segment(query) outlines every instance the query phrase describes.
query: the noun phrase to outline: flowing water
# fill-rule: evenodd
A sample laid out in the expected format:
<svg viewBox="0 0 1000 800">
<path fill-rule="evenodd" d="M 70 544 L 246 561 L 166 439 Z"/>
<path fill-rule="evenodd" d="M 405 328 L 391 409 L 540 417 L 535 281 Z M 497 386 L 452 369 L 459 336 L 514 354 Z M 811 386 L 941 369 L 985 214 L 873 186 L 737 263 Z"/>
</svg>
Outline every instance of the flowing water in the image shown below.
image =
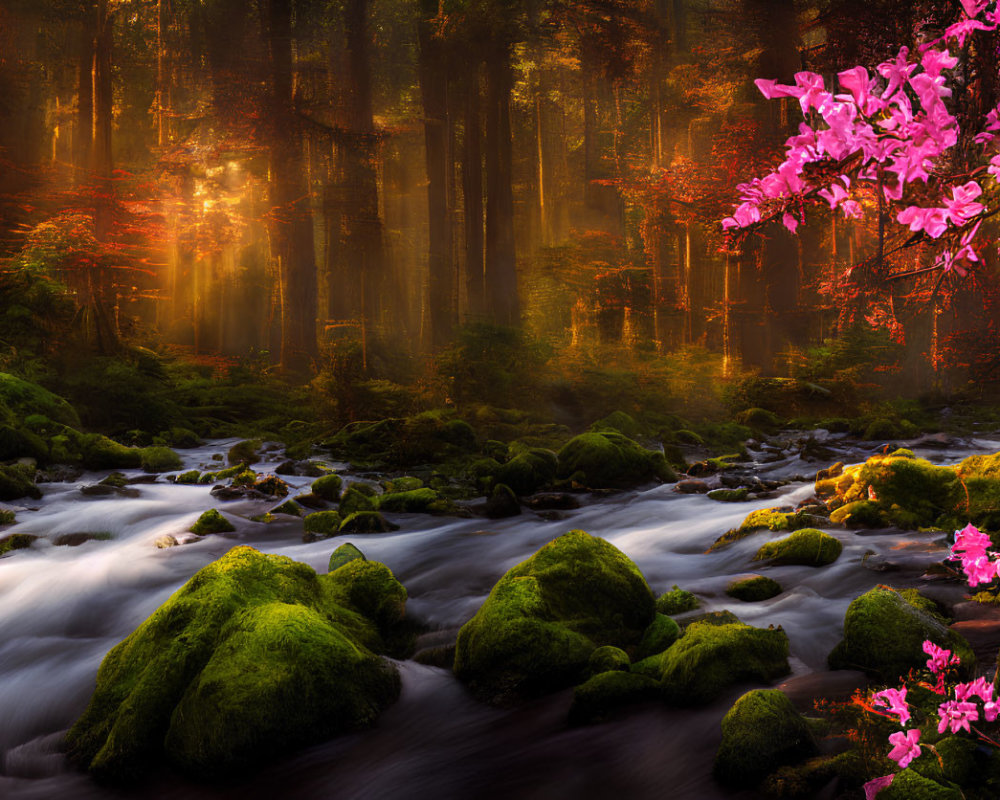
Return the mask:
<svg viewBox="0 0 1000 800">
<path fill-rule="evenodd" d="M 408 612 L 449 640 L 480 605 L 502 573 L 566 530 L 579 528 L 611 541 L 637 563 L 657 595 L 677 584 L 702 596 L 704 610 L 730 609 L 752 626 L 781 625 L 790 638 L 792 675 L 785 683 L 793 695 L 855 681 L 824 673 L 826 656 L 840 638 L 844 613 L 852 598 L 881 582 L 918 587 L 925 566 L 944 557 L 938 535 L 895 532 L 859 533 L 829 529 L 844 545 L 843 555 L 829 567 L 761 567 L 750 560 L 769 533 L 756 534 L 713 554 L 704 553 L 714 540 L 756 508 L 796 504 L 812 494 L 812 482 L 792 481 L 769 499 L 732 505 L 674 492 L 669 484 L 596 499 L 554 521 L 529 513 L 499 521 L 390 515 L 403 529 L 393 534 L 343 536 L 309 544 L 301 543 L 301 521 L 257 523 L 248 520 L 274 503 L 214 500 L 207 486 L 176 485 L 162 480 L 137 486 L 139 497 L 84 497 L 78 488 L 107 474 L 93 472 L 76 483 L 45 483 L 43 500 L 26 503 L 11 531 L 42 536 L 29 548 L 0 559 L 0 797 L 16 800 L 139 798 L 362 798 L 380 800 L 420 798 L 633 798 L 750 798 L 752 791 L 723 791 L 708 776 L 723 714 L 746 687 L 737 687 L 711 706 L 693 711 L 648 707 L 606 724 L 571 729 L 564 722 L 572 693 L 564 692 L 513 710 L 497 710 L 476 702 L 447 670 L 401 661 L 402 696 L 372 730 L 332 741 L 272 764 L 240 786 L 204 788 L 169 774 L 152 776 L 149 784 L 131 794 L 104 789 L 73 769 L 59 751 L 62 737 L 87 704 L 101 659 L 196 571 L 238 543 L 293 557 L 323 572 L 332 549 L 347 540 L 390 567 L 409 592 Z M 157 549 L 152 542 L 163 534 L 181 535 L 203 510 L 218 506 L 238 528 L 236 534 L 212 536 L 177 547 Z M 732 578 L 757 572 L 776 578 L 786 591 L 765 603 L 739 603 L 723 593 Z M 971 453 L 1000 451 L 1000 442 L 976 438 L 918 454 L 948 464 Z M 791 455 L 755 469 L 764 478 L 812 475 L 818 467 Z M 186 468 L 212 468 L 211 454 L 225 451 L 234 442 L 222 441 L 183 453 Z M 110 533 L 110 538 L 71 547 L 51 544 L 60 533 Z M 887 576 L 863 565 L 871 552 L 899 569 Z M 844 445 L 836 458 L 857 462 L 869 452 Z M 295 489 L 306 487 L 312 479 L 285 476 Z M 258 472 L 274 468 L 274 461 L 256 465 Z"/>
</svg>

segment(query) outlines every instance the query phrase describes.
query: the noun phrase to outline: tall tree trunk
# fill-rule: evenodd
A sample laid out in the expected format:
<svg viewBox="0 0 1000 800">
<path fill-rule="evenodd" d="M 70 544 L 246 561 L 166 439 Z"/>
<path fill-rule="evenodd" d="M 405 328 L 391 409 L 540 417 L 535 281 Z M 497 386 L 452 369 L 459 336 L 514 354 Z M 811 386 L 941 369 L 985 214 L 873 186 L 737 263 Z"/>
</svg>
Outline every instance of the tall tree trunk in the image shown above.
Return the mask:
<svg viewBox="0 0 1000 800">
<path fill-rule="evenodd" d="M 520 321 L 520 310 L 517 286 L 512 183 L 512 142 L 510 112 L 512 77 L 509 45 L 505 42 L 494 43 L 489 51 L 487 66 L 486 163 L 486 219 L 485 278 L 487 302 L 493 320 L 499 325 L 516 326 Z"/>
<path fill-rule="evenodd" d="M 270 150 L 272 174 L 272 235 L 279 264 L 281 321 L 280 365 L 283 371 L 290 373 L 305 373 L 317 355 L 316 319 L 317 311 L 317 285 L 311 205 L 304 164 L 301 131 L 295 114 L 293 93 L 291 12 L 291 0 L 268 0 L 270 62 L 272 83 L 272 144 Z"/>
<path fill-rule="evenodd" d="M 94 114 L 93 77 L 97 16 L 96 8 L 90 8 L 85 13 L 81 23 L 78 57 L 78 96 L 76 133 L 74 143 L 74 156 L 78 184 L 84 182 L 89 178 L 92 154 Z"/>
<path fill-rule="evenodd" d="M 448 66 L 445 45 L 436 35 L 431 22 L 423 20 L 419 29 L 420 61 L 420 81 L 424 115 L 425 154 L 428 183 L 429 287 L 428 298 L 432 347 L 439 348 L 450 341 L 455 320 L 452 250 L 452 232 L 451 215 L 448 203 L 449 166 L 448 149 Z"/>
<path fill-rule="evenodd" d="M 484 241 L 483 218 L 482 129 L 480 117 L 480 67 L 478 60 L 474 60 L 464 81 L 464 124 L 462 158 L 462 180 L 465 232 L 465 263 L 466 285 L 470 316 L 481 317 L 486 311 L 484 288 Z"/>
<path fill-rule="evenodd" d="M 377 162 L 379 151 L 373 116 L 371 69 L 367 19 L 368 0 L 349 0 L 345 9 L 345 32 L 348 54 L 348 133 L 344 148 L 346 160 L 347 184 L 353 212 L 348 224 L 345 240 L 346 249 L 360 269 L 360 280 L 363 287 L 362 307 L 365 326 L 378 325 L 383 316 L 382 304 L 386 291 L 385 260 L 382 219 L 380 215 Z"/>
</svg>

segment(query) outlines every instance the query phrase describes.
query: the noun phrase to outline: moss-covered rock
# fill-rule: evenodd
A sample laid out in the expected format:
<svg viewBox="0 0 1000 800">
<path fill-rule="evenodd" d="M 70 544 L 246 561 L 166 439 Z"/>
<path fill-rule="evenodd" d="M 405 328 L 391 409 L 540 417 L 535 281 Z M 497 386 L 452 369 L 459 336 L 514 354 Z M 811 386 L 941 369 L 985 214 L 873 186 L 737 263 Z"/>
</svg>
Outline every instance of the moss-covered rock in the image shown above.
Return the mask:
<svg viewBox="0 0 1000 800">
<path fill-rule="evenodd" d="M 719 502 L 742 502 L 748 500 L 749 489 L 745 488 L 729 489 L 721 488 L 710 491 L 705 495 L 710 499 Z"/>
<path fill-rule="evenodd" d="M 626 649 L 637 644 L 654 617 L 654 597 L 640 572 L 628 558 L 610 543 L 577 530 L 566 534 L 544 546 L 530 558 L 509 570 L 496 584 L 482 607 L 460 631 L 456 648 L 455 673 L 480 697 L 496 704 L 572 685 L 586 675 L 589 658 L 594 649 L 607 644 Z"/>
<path fill-rule="evenodd" d="M 626 413 L 621 411 L 616 411 L 590 425 L 590 430 L 596 432 L 610 431 L 619 433 L 632 439 L 636 439 L 641 436 L 643 432 L 642 427 L 633 417 Z"/>
<path fill-rule="evenodd" d="M 401 590 L 382 575 L 318 576 L 311 568 L 284 557 L 264 555 L 248 547 L 237 547 L 202 569 L 103 660 L 89 706 L 67 735 L 70 758 L 101 779 L 119 782 L 139 779 L 163 759 L 188 774 L 209 779 L 238 774 L 277 754 L 368 725 L 399 695 L 399 680 L 394 668 L 377 656 L 382 638 L 367 612 L 381 613 L 398 604 Z"/>
<path fill-rule="evenodd" d="M 747 409 L 738 413 L 734 419 L 737 423 L 748 427 L 756 431 L 767 433 L 776 433 L 782 424 L 781 420 L 775 413 L 763 408 L 756 407 Z"/>
<path fill-rule="evenodd" d="M 357 511 L 346 516 L 340 524 L 339 533 L 385 533 L 399 530 L 399 526 L 386 520 L 378 511 Z"/>
<path fill-rule="evenodd" d="M 380 632 L 387 633 L 404 618 L 407 595 L 405 588 L 397 581 L 390 569 L 380 562 L 368 560 L 363 557 L 347 559 L 335 569 L 328 572 L 327 582 L 334 600 L 340 604 L 357 610 L 368 619 L 375 623 Z"/>
<path fill-rule="evenodd" d="M 272 509 L 271 509 L 270 513 L 275 514 L 284 514 L 298 517 L 302 515 L 303 509 L 301 506 L 292 499 L 289 499 Z"/>
<path fill-rule="evenodd" d="M 342 478 L 336 474 L 329 474 L 319 478 L 312 483 L 311 488 L 312 492 L 327 501 L 336 503 L 339 502 L 343 483 Z"/>
<path fill-rule="evenodd" d="M 196 484 L 200 483 L 201 473 L 197 470 L 188 470 L 190 471 L 183 472 L 177 475 L 174 479 L 175 483 L 184 484 Z"/>
<path fill-rule="evenodd" d="M 340 501 L 340 512 L 345 517 L 356 512 L 365 511 L 373 512 L 378 510 L 378 499 L 374 494 L 370 494 L 361 488 L 364 484 L 351 484 L 343 494 Z"/>
<path fill-rule="evenodd" d="M 242 462 L 239 464 L 219 471 L 203 473 L 199 479 L 199 484 L 207 484 L 232 479 L 248 471 L 247 464 Z M 249 471 L 254 475 L 253 471 Z"/>
<path fill-rule="evenodd" d="M 892 782 L 887 788 L 880 790 L 877 796 L 879 800 L 964 800 L 965 796 L 957 786 L 943 784 L 920 775 L 915 769 L 909 768 L 896 773 Z"/>
<path fill-rule="evenodd" d="M 842 551 L 842 544 L 838 539 L 817 529 L 806 528 L 795 532 L 789 536 L 766 543 L 755 554 L 754 561 L 769 560 L 776 565 L 804 565 L 817 567 L 827 565 L 836 560 Z"/>
<path fill-rule="evenodd" d="M 790 671 L 787 659 L 789 651 L 788 638 L 782 629 L 762 629 L 739 623 L 715 625 L 704 622 L 696 622 L 687 626 L 682 636 L 663 654 L 661 664 L 661 679 L 667 699 L 677 705 L 704 704 L 716 698 L 728 687 L 746 680 L 769 681 Z"/>
<path fill-rule="evenodd" d="M 777 581 L 765 576 L 756 575 L 731 582 L 727 587 L 726 594 L 736 599 L 747 602 L 757 602 L 769 599 L 778 595 L 784 590 Z"/>
<path fill-rule="evenodd" d="M 42 495 L 41 491 L 34 483 L 32 479 L 35 470 L 17 464 L 7 466 L 0 466 L 0 501 L 8 501 L 27 497 L 38 500 Z"/>
<path fill-rule="evenodd" d="M 14 550 L 29 548 L 33 542 L 40 537 L 31 534 L 15 533 L 0 538 L 0 557 Z"/>
<path fill-rule="evenodd" d="M 375 422 L 354 422 L 344 427 L 325 444 L 335 456 L 348 459 L 355 463 L 385 466 L 396 470 L 421 465 L 441 463 L 454 458 L 466 457 L 476 450 L 475 433 L 465 420 L 449 418 L 449 414 L 438 411 L 423 413 L 412 417 L 383 419 Z"/>
<path fill-rule="evenodd" d="M 595 675 L 574 689 L 573 699 L 568 715 L 569 723 L 575 725 L 591 724 L 603 721 L 611 717 L 620 710 L 630 705 L 658 699 L 659 688 L 655 680 L 640 674 L 620 671 L 609 671 Z"/>
<path fill-rule="evenodd" d="M 424 487 L 424 482 L 419 478 L 411 476 L 404 476 L 395 478 L 383 480 L 381 483 L 385 494 L 389 494 L 414 491 Z"/>
<path fill-rule="evenodd" d="M 80 420 L 75 410 L 66 400 L 36 384 L 7 373 L 0 373 L 0 406 L 10 412 L 14 420 L 23 420 L 32 415 L 39 415 L 61 424 L 74 428 L 80 428 Z"/>
<path fill-rule="evenodd" d="M 499 483 L 494 486 L 487 501 L 484 505 L 483 510 L 486 516 L 492 519 L 506 518 L 519 515 L 521 511 L 520 504 L 514 492 L 506 484 Z"/>
<path fill-rule="evenodd" d="M 13 524 L 16 520 L 16 515 L 14 511 L 9 509 L 0 509 L 0 525 L 8 525 Z"/>
<path fill-rule="evenodd" d="M 675 584 L 670 591 L 664 593 L 656 599 L 656 612 L 668 616 L 672 616 L 696 609 L 700 606 L 700 602 L 694 594 L 686 590 L 681 589 Z"/>
<path fill-rule="evenodd" d="M 227 453 L 227 463 L 231 465 L 237 465 L 242 464 L 247 465 L 258 463 L 260 459 L 258 453 L 262 445 L 261 440 L 244 440 L 232 446 Z"/>
<path fill-rule="evenodd" d="M 335 549 L 330 558 L 328 565 L 328 571 L 332 572 L 351 561 L 356 559 L 367 560 L 361 550 L 351 543 L 344 543 Z"/>
<path fill-rule="evenodd" d="M 235 531 L 235 527 L 216 509 L 211 509 L 202 513 L 196 521 L 189 529 L 193 534 L 202 535 L 229 532 Z"/>
<path fill-rule="evenodd" d="M 456 512 L 456 506 L 449 500 L 443 497 L 435 490 L 428 488 L 420 488 L 412 490 L 396 492 L 382 495 L 378 500 L 378 510 L 394 513 L 422 513 L 442 515 Z"/>
<path fill-rule="evenodd" d="M 321 534 L 323 536 L 335 536 L 339 531 L 342 520 L 339 512 L 331 510 L 329 511 L 320 511 L 308 514 L 304 519 L 303 523 L 305 532 Z"/>
<path fill-rule="evenodd" d="M 671 618 L 661 613 L 657 613 L 653 620 L 644 633 L 636 651 L 637 659 L 643 659 L 664 651 L 674 643 L 680 637 L 680 626 Z"/>
<path fill-rule="evenodd" d="M 134 469 L 142 467 L 142 449 L 128 447 L 99 434 L 79 435 L 76 444 L 80 448 L 82 466 L 92 470 L 119 469 Z"/>
<path fill-rule="evenodd" d="M 793 531 L 808 527 L 817 521 L 815 517 L 803 511 L 786 510 L 780 507 L 773 507 L 754 511 L 747 515 L 739 527 L 726 532 L 713 543 L 710 550 L 716 550 L 726 545 L 762 530 L 768 530 L 776 532 Z"/>
<path fill-rule="evenodd" d="M 892 683 L 912 669 L 923 669 L 926 665 L 927 656 L 922 649 L 923 641 L 929 640 L 942 647 L 951 650 L 961 658 L 963 671 L 973 670 L 975 658 L 965 639 L 947 627 L 914 598 L 912 602 L 903 594 L 888 586 L 878 586 L 854 599 L 846 612 L 844 626 L 844 638 L 828 656 L 830 669 L 857 669 L 883 681 Z"/>
<path fill-rule="evenodd" d="M 622 434 L 607 431 L 585 433 L 573 438 L 558 453 L 558 477 L 567 478 L 578 472 L 585 476 L 585 483 L 592 488 L 621 488 L 652 480 L 667 482 L 675 481 L 677 477 L 661 452 L 647 450 Z"/>
<path fill-rule="evenodd" d="M 629 671 L 631 661 L 627 653 L 620 648 L 608 644 L 595 649 L 590 655 L 588 662 L 590 674 L 594 675 L 610 671 Z"/>
<path fill-rule="evenodd" d="M 557 467 L 557 458 L 555 452 L 542 448 L 529 448 L 516 455 L 496 470 L 493 475 L 494 483 L 507 485 L 516 495 L 531 494 L 545 487 L 556 477 Z"/>
<path fill-rule="evenodd" d="M 141 452 L 141 466 L 144 471 L 150 473 L 161 473 L 180 469 L 183 465 L 180 458 L 171 448 L 160 446 L 144 447 Z"/>
<path fill-rule="evenodd" d="M 753 690 L 739 698 L 722 720 L 722 740 L 714 763 L 713 772 L 720 782 L 732 786 L 748 787 L 755 785 L 778 767 L 815 755 L 818 751 L 807 722 L 795 709 L 786 695 L 779 690 Z"/>
</svg>

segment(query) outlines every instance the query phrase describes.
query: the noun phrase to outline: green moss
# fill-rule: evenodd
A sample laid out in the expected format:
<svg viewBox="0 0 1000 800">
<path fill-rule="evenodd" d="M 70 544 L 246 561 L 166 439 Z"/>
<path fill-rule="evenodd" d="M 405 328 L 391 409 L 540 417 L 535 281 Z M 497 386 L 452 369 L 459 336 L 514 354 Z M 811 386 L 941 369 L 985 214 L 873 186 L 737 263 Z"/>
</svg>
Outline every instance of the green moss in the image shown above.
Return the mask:
<svg viewBox="0 0 1000 800">
<path fill-rule="evenodd" d="M 620 648 L 608 644 L 595 649 L 590 655 L 588 662 L 589 672 L 594 675 L 610 671 L 629 671 L 631 662 L 627 653 Z"/>
<path fill-rule="evenodd" d="M 7 509 L 0 509 L 0 525 L 8 525 L 13 524 L 16 520 L 16 516 L 14 511 Z"/>
<path fill-rule="evenodd" d="M 557 467 L 557 457 L 552 451 L 542 448 L 529 448 L 498 468 L 493 474 L 494 481 L 508 486 L 518 495 L 531 494 L 546 486 L 556 477 Z"/>
<path fill-rule="evenodd" d="M 593 432 L 580 435 L 571 440 L 558 452 L 558 476 L 566 478 L 580 471 L 585 475 L 587 485 L 593 488 L 621 488 L 656 479 L 666 482 L 676 481 L 677 475 L 667 463 L 663 453 L 647 450 L 621 434 L 610 432 Z"/>
<path fill-rule="evenodd" d="M 635 440 L 643 434 L 642 426 L 630 415 L 621 411 L 616 411 L 590 425 L 590 430 L 595 432 L 610 431 L 616 432 Z"/>
<path fill-rule="evenodd" d="M 275 514 L 284 514 L 298 517 L 302 515 L 303 508 L 293 500 L 289 499 L 272 509 L 270 513 Z"/>
<path fill-rule="evenodd" d="M 743 521 L 740 526 L 725 533 L 714 542 L 709 550 L 715 550 L 757 532 L 761 530 L 779 531 L 793 531 L 807 527 L 813 519 L 810 515 L 800 512 L 793 512 L 783 511 L 779 508 L 766 508 L 751 512 Z"/>
<path fill-rule="evenodd" d="M 151 473 L 161 473 L 180 469 L 183 465 L 180 457 L 169 447 L 144 447 L 141 452 L 141 465 L 144 471 Z"/>
<path fill-rule="evenodd" d="M 868 441 L 879 441 L 895 439 L 901 436 L 901 431 L 898 425 L 891 420 L 883 418 L 877 418 L 866 427 L 862 438 Z"/>
<path fill-rule="evenodd" d="M 385 533 L 398 530 L 399 526 L 387 521 L 378 511 L 357 511 L 346 516 L 341 523 L 338 533 Z"/>
<path fill-rule="evenodd" d="M 889 518 L 882 510 L 878 503 L 866 500 L 860 500 L 843 505 L 832 512 L 830 516 L 831 523 L 838 525 L 844 525 L 851 528 L 880 528 L 887 527 L 891 524 Z"/>
<path fill-rule="evenodd" d="M 716 698 L 729 686 L 748 680 L 768 681 L 789 672 L 788 658 L 789 646 L 787 637 L 781 629 L 761 629 L 738 623 L 715 625 L 704 622 L 695 622 L 688 626 L 681 637 L 663 654 L 661 678 L 667 698 L 677 705 L 704 704 Z"/>
<path fill-rule="evenodd" d="M 382 495 L 379 499 L 378 506 L 379 510 L 395 513 L 418 513 L 441 514 L 452 513 L 457 509 L 449 500 L 442 498 L 437 491 L 427 488 L 409 490 Z"/>
<path fill-rule="evenodd" d="M 307 532 L 317 533 L 329 536 L 335 535 L 339 532 L 341 521 L 340 513 L 336 511 L 319 511 L 305 515 L 304 522 L 304 530 Z"/>
<path fill-rule="evenodd" d="M 703 438 L 698 434 L 690 430 L 684 429 L 673 431 L 673 438 L 676 443 L 702 447 L 705 443 Z"/>
<path fill-rule="evenodd" d="M 888 586 L 878 586 L 853 600 L 845 615 L 844 638 L 830 654 L 828 660 L 831 669 L 860 669 L 870 676 L 891 683 L 911 670 L 925 668 L 926 656 L 922 650 L 923 640 L 929 640 L 940 646 L 953 651 L 962 659 L 962 669 L 969 672 L 973 669 L 975 658 L 967 642 L 958 634 L 948 628 L 926 610 L 913 605 L 900 593 Z"/>
<path fill-rule="evenodd" d="M 199 535 L 203 535 L 235 531 L 235 527 L 216 509 L 211 509 L 202 513 L 194 524 L 188 529 L 193 533 Z"/>
<path fill-rule="evenodd" d="M 663 593 L 656 601 L 656 611 L 667 616 L 671 616 L 696 609 L 700 606 L 700 602 L 694 594 L 686 590 L 681 589 L 675 584 L 670 591 Z"/>
<path fill-rule="evenodd" d="M 368 511 L 372 512 L 378 510 L 378 502 L 376 497 L 368 493 L 361 488 L 362 484 L 351 484 L 343 494 L 340 501 L 340 512 L 345 517 L 360 511 Z"/>
<path fill-rule="evenodd" d="M 252 470 L 248 469 L 232 477 L 231 485 L 235 487 L 251 487 L 257 482 L 258 474 Z"/>
<path fill-rule="evenodd" d="M 232 446 L 227 453 L 227 463 L 231 465 L 248 465 L 256 463 L 260 460 L 257 452 L 260 448 L 262 444 L 260 440 L 244 440 Z"/>
<path fill-rule="evenodd" d="M 956 786 L 947 786 L 922 776 L 913 769 L 909 768 L 896 773 L 892 783 L 886 788 L 879 791 L 878 796 L 879 800 L 963 800 L 964 795 Z"/>
<path fill-rule="evenodd" d="M 712 770 L 720 782 L 732 786 L 749 787 L 755 785 L 781 765 L 789 764 L 816 754 L 818 750 L 805 720 L 795 709 L 786 695 L 779 690 L 753 690 L 739 698 L 721 721 L 722 739 Z"/>
<path fill-rule="evenodd" d="M 758 575 L 731 582 L 727 587 L 726 594 L 742 601 L 749 602 L 757 602 L 769 599 L 780 594 L 783 590 L 778 582 L 768 577 Z"/>
<path fill-rule="evenodd" d="M 327 571 L 332 572 L 351 561 L 357 559 L 366 560 L 361 550 L 351 543 L 344 543 L 335 549 L 330 558 Z"/>
<path fill-rule="evenodd" d="M 720 502 L 742 502 L 748 499 L 749 489 L 745 488 L 737 489 L 716 489 L 708 492 L 706 496 L 712 500 Z"/>
<path fill-rule="evenodd" d="M 77 442 L 81 452 L 81 462 L 84 467 L 91 470 L 120 469 L 133 469 L 142 467 L 142 450 L 125 446 L 106 437 L 98 434 L 81 435 Z"/>
<path fill-rule="evenodd" d="M 452 458 L 466 457 L 476 449 L 475 434 L 467 423 L 459 419 L 448 419 L 445 413 L 426 412 L 412 417 L 385 419 L 375 422 L 357 422 L 347 425 L 326 443 L 335 456 L 346 458 L 355 463 L 378 464 L 392 469 L 444 462 Z"/>
<path fill-rule="evenodd" d="M 371 724 L 381 710 L 397 698 L 400 683 L 394 669 L 374 654 L 381 636 L 350 599 L 351 589 L 285 557 L 263 555 L 247 547 L 237 547 L 199 572 L 103 660 L 89 706 L 67 735 L 70 757 L 101 779 L 120 782 L 140 778 L 163 759 L 182 771 L 204 779 L 236 775 L 277 754 Z"/>
<path fill-rule="evenodd" d="M 128 479 L 123 473 L 115 471 L 111 473 L 99 482 L 100 485 L 105 485 L 117 488 L 123 488 L 128 485 Z"/>
<path fill-rule="evenodd" d="M 418 478 L 410 476 L 404 476 L 391 479 L 383 480 L 382 484 L 385 494 L 389 494 L 414 491 L 423 488 L 424 484 L 422 480 Z"/>
<path fill-rule="evenodd" d="M 43 494 L 33 481 L 34 470 L 15 463 L 14 465 L 0 467 L 0 501 L 9 501 L 26 497 L 39 500 Z"/>
<path fill-rule="evenodd" d="M 613 716 L 616 712 L 629 705 L 658 699 L 658 686 L 656 681 L 641 674 L 618 671 L 609 671 L 595 675 L 574 689 L 573 699 L 568 715 L 569 723 L 575 725 L 591 724 L 603 721 Z"/>
<path fill-rule="evenodd" d="M 287 483 L 276 475 L 266 475 L 252 484 L 252 489 L 256 492 L 269 497 L 286 497 L 290 491 Z"/>
<path fill-rule="evenodd" d="M 776 565 L 790 565 L 825 566 L 836 560 L 842 552 L 842 545 L 839 540 L 819 530 L 807 528 L 798 531 L 784 538 L 766 543 L 756 553 L 754 560 L 769 560 Z"/>
<path fill-rule="evenodd" d="M 330 474 L 319 478 L 312 483 L 311 488 L 312 492 L 325 500 L 332 502 L 339 502 L 342 486 L 342 478 L 336 474 Z"/>
<path fill-rule="evenodd" d="M 8 373 L 0 373 L 0 405 L 12 412 L 14 418 L 23 419 L 32 415 L 41 415 L 60 424 L 79 429 L 81 423 L 77 413 L 67 401 L 40 386 Z"/>
<path fill-rule="evenodd" d="M 403 620 L 407 593 L 404 587 L 397 581 L 390 569 L 380 562 L 367 560 L 363 556 L 345 561 L 325 576 L 333 599 L 338 603 L 355 609 L 368 619 L 372 620 L 381 632 L 386 632 Z"/>
<path fill-rule="evenodd" d="M 680 635 L 680 629 L 677 623 L 668 616 L 658 612 L 651 623 L 644 632 L 637 649 L 636 656 L 640 660 L 664 651 L 674 643 Z"/>
<path fill-rule="evenodd" d="M 774 433 L 781 428 L 782 422 L 778 416 L 769 410 L 757 407 L 758 408 L 750 408 L 740 412 L 735 416 L 735 421 L 754 430 L 766 433 Z"/>
<path fill-rule="evenodd" d="M 197 470 L 190 470 L 177 475 L 175 479 L 175 483 L 184 484 L 198 484 L 200 481 L 201 473 Z"/>
<path fill-rule="evenodd" d="M 21 549 L 27 549 L 38 537 L 30 534 L 14 533 L 0 538 L 0 556 L 4 555 L 14 550 Z"/>
<path fill-rule="evenodd" d="M 491 702 L 504 702 L 572 685 L 586 675 L 590 655 L 598 646 L 611 645 L 625 649 L 638 643 L 654 616 L 654 596 L 636 566 L 612 544 L 579 531 L 571 531 L 546 545 L 528 559 L 512 568 L 500 579 L 479 611 L 460 631 L 456 648 L 455 673 L 479 696 Z"/>
</svg>

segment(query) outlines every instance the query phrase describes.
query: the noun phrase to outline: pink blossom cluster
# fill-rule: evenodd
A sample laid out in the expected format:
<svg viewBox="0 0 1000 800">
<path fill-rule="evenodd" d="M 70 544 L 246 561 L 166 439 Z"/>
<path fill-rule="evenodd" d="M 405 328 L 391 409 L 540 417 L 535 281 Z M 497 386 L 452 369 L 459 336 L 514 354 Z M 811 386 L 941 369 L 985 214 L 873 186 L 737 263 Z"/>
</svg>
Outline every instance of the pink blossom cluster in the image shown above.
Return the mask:
<svg viewBox="0 0 1000 800">
<path fill-rule="evenodd" d="M 970 524 L 955 534 L 955 542 L 951 548 L 951 560 L 960 560 L 970 587 L 988 583 L 1000 576 L 1000 559 L 994 559 L 995 554 L 988 549 L 992 544 L 989 536 L 981 532 L 974 525 Z"/>
<path fill-rule="evenodd" d="M 746 228 L 780 213 L 785 227 L 794 232 L 800 222 L 804 201 L 819 198 L 848 217 L 863 217 L 862 206 L 851 196 L 852 182 L 846 173 L 817 184 L 807 175 L 806 166 L 814 163 L 839 171 L 853 171 L 856 183 L 870 183 L 890 202 L 901 202 L 907 185 L 918 181 L 928 185 L 937 161 L 958 143 L 959 124 L 944 102 L 952 93 L 945 73 L 955 69 L 959 60 L 947 49 L 953 41 L 960 49 L 975 30 L 996 31 L 1000 26 L 1000 10 L 987 11 L 988 2 L 963 0 L 964 19 L 948 27 L 941 38 L 922 46 L 916 55 L 903 46 L 895 58 L 878 65 L 876 78 L 860 65 L 837 75 L 839 91 L 826 88 L 823 76 L 807 71 L 796 73 L 794 86 L 759 78 L 755 83 L 766 98 L 796 98 L 807 121 L 800 124 L 798 134 L 787 139 L 785 160 L 773 173 L 737 186 L 742 201 L 721 224 L 725 230 Z M 984 189 L 975 179 L 951 187 L 951 197 L 942 196 L 940 206 L 924 207 L 910 204 L 897 213 L 896 221 L 936 240 L 950 230 L 964 230 L 958 245 L 943 251 L 938 263 L 945 269 L 965 275 L 964 265 L 979 260 L 973 244 L 984 207 L 978 200 Z M 991 110 L 976 141 L 990 148 L 1000 129 L 1000 108 Z M 988 172 L 1000 182 L 1000 152 L 990 159 Z"/>
</svg>

